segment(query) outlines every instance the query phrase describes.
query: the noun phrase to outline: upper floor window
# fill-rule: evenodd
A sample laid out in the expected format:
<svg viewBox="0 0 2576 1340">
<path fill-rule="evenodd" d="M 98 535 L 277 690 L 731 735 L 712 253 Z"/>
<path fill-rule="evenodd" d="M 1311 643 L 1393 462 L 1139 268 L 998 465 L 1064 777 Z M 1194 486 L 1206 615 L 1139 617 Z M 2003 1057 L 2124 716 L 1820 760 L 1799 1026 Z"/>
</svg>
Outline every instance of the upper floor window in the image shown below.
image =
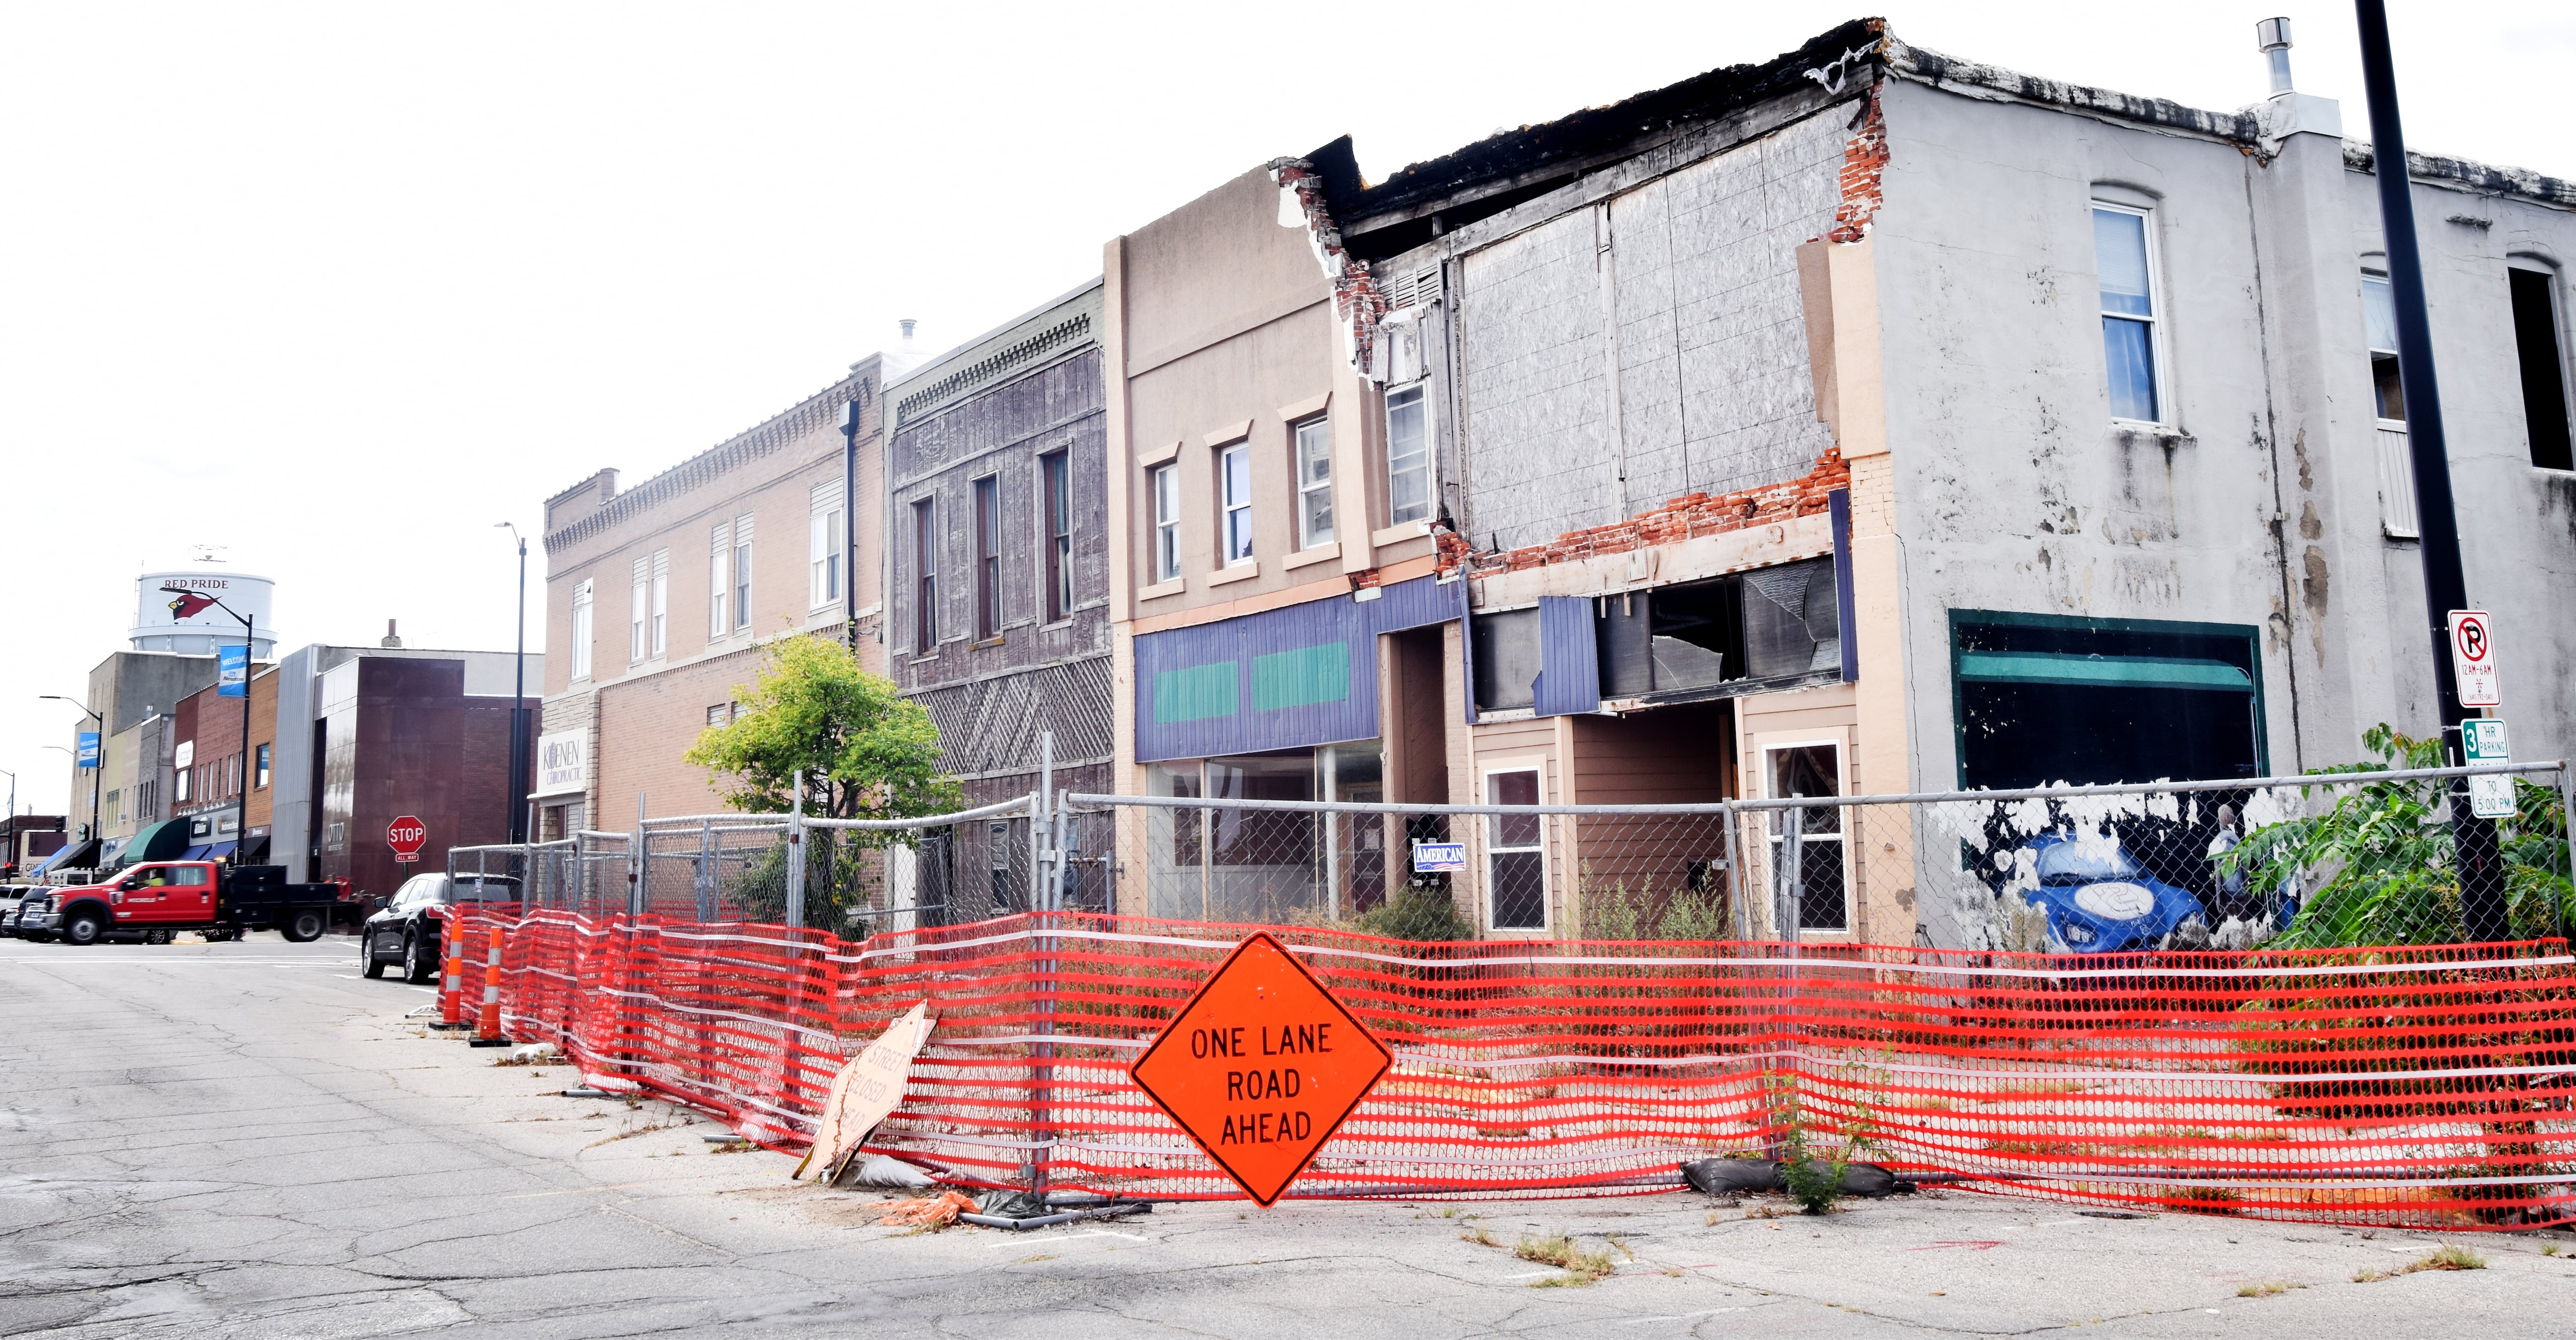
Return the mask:
<svg viewBox="0 0 2576 1340">
<path fill-rule="evenodd" d="M 2406 417 L 2399 369 L 2398 338 L 2393 290 L 2386 278 L 2365 275 L 2362 282 L 2366 334 L 2374 386 L 2375 415 L 2378 419 L 2402 422 Z"/>
<path fill-rule="evenodd" d="M 2531 460 L 2536 467 L 2563 470 L 2576 469 L 2576 449 L 2572 451 L 2564 353 L 2554 273 L 2514 266 L 2508 275 Z"/>
<path fill-rule="evenodd" d="M 1177 464 L 1165 464 L 1151 469 L 1148 476 L 1153 509 L 1153 545 L 1152 568 L 1155 583 L 1172 581 L 1180 577 L 1178 538 L 1180 502 Z"/>
<path fill-rule="evenodd" d="M 2110 408 L 2113 418 L 2151 423 L 2163 420 L 2159 338 L 2160 305 L 2152 250 L 2148 242 L 2146 210 L 2096 202 L 2092 208 Z"/>
<path fill-rule="evenodd" d="M 974 525 L 977 560 L 975 575 L 976 614 L 975 634 L 978 641 L 989 640 L 999 635 L 1001 622 L 1000 599 L 1001 535 L 998 475 L 973 480 Z"/>
<path fill-rule="evenodd" d="M 1302 550 L 1333 542 L 1335 533 L 1333 512 L 1329 422 L 1320 417 L 1299 422 L 1292 429 L 1296 470 L 1298 536 L 1298 548 Z"/>
<path fill-rule="evenodd" d="M 841 599 L 843 551 L 842 530 L 844 519 L 839 482 L 816 485 L 812 492 L 809 526 L 809 607 L 818 609 Z"/>
<path fill-rule="evenodd" d="M 265 789 L 270 785 L 272 773 L 272 752 L 270 744 L 264 743 L 256 747 L 253 782 L 254 789 Z"/>
<path fill-rule="evenodd" d="M 669 554 L 666 549 L 653 552 L 651 566 L 650 653 L 654 658 L 667 654 L 669 591 Z"/>
<path fill-rule="evenodd" d="M 712 528 L 709 561 L 708 616 L 707 635 L 711 641 L 725 636 L 730 628 L 727 612 L 731 587 L 728 569 L 731 548 L 728 525 L 719 522 Z"/>
<path fill-rule="evenodd" d="M 753 553 L 753 516 L 746 514 L 737 518 L 733 530 L 733 605 L 736 630 L 750 627 Z"/>
<path fill-rule="evenodd" d="M 1219 457 L 1221 563 L 1228 566 L 1253 560 L 1251 477 L 1248 444 L 1239 443 L 1221 450 Z"/>
<path fill-rule="evenodd" d="M 1389 488 L 1389 524 L 1427 520 L 1432 514 L 1431 460 L 1425 385 L 1418 383 L 1389 392 L 1386 399 Z"/>
<path fill-rule="evenodd" d="M 631 566 L 630 617 L 630 663 L 639 663 L 646 659 L 648 649 L 650 592 L 650 557 L 638 556 Z"/>
<path fill-rule="evenodd" d="M 571 680 L 578 681 L 590 678 L 593 631 L 593 584 L 586 579 L 575 587 L 572 600 L 570 638 Z"/>
<path fill-rule="evenodd" d="M 937 641 L 937 547 L 933 498 L 922 498 L 911 504 L 915 539 L 915 565 L 917 576 L 914 649 L 917 654 L 928 654 L 935 649 Z"/>
<path fill-rule="evenodd" d="M 1073 606 L 1069 482 L 1069 452 L 1058 451 L 1039 458 L 1045 552 L 1045 622 L 1055 622 L 1069 617 Z"/>
</svg>

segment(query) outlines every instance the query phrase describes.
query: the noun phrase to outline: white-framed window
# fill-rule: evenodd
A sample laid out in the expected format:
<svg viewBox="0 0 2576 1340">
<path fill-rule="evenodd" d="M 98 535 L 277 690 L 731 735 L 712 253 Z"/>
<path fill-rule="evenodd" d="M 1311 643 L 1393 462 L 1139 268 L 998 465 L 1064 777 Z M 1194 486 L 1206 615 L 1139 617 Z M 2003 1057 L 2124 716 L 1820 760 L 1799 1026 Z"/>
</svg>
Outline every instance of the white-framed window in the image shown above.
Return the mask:
<svg viewBox="0 0 2576 1340">
<path fill-rule="evenodd" d="M 2161 335 L 2160 283 L 2147 209 L 2096 201 L 2092 211 L 2110 409 L 2113 419 L 2152 423 L 2166 422 L 2168 414 Z"/>
<path fill-rule="evenodd" d="M 1173 581 L 1181 575 L 1178 542 L 1180 503 L 1179 473 L 1177 464 L 1164 464 L 1150 469 L 1148 475 L 1154 525 L 1152 567 L 1155 583 Z"/>
<path fill-rule="evenodd" d="M 733 528 L 733 606 L 736 630 L 747 629 L 751 626 L 752 610 L 751 599 L 752 587 L 754 519 L 750 513 L 736 518 Z"/>
<path fill-rule="evenodd" d="M 575 682 L 590 679 L 592 671 L 591 657 L 594 632 L 593 582 L 585 579 L 574 588 L 571 607 L 570 650 L 571 679 Z"/>
<path fill-rule="evenodd" d="M 729 564 L 731 550 L 729 525 L 717 522 L 712 528 L 708 572 L 709 576 L 707 637 L 712 641 L 723 638 L 731 630 L 727 610 L 731 587 Z"/>
<path fill-rule="evenodd" d="M 1389 518 L 1390 525 L 1430 519 L 1433 512 L 1429 410 L 1426 384 L 1418 383 L 1388 391 L 1386 396 Z"/>
<path fill-rule="evenodd" d="M 2401 425 L 2406 418 L 2399 366 L 2398 341 L 2393 290 L 2387 278 L 2366 273 L 2361 281 L 2366 333 L 2374 387 L 2374 408 L 2377 419 Z"/>
<path fill-rule="evenodd" d="M 1333 542 L 1335 535 L 1333 510 L 1329 421 L 1321 416 L 1299 422 L 1291 427 L 1297 501 L 1298 549 L 1307 549 Z"/>
<path fill-rule="evenodd" d="M 1484 815 L 1488 927 L 1495 930 L 1545 931 L 1548 923 L 1546 816 L 1532 814 Z M 1543 764 L 1534 762 L 1487 769 L 1483 775 L 1484 804 L 1509 806 L 1534 806 L 1541 803 Z"/>
<path fill-rule="evenodd" d="M 668 646 L 669 570 L 669 550 L 654 550 L 651 563 L 650 655 L 656 659 L 666 655 Z"/>
<path fill-rule="evenodd" d="M 809 524 L 809 608 L 819 609 L 842 599 L 843 528 L 844 518 L 839 481 L 833 481 L 813 487 Z"/>
<path fill-rule="evenodd" d="M 1768 838 L 1775 909 L 1782 915 L 1794 914 L 1796 927 L 1802 931 L 1844 932 L 1850 929 L 1848 853 L 1842 807 L 1836 806 L 1801 807 L 1797 812 L 1798 857 L 1793 878 L 1787 843 L 1792 827 L 1788 811 L 1770 811 Z M 1762 777 L 1766 795 L 1771 799 L 1843 795 L 1842 743 L 1839 739 L 1762 741 Z"/>
<path fill-rule="evenodd" d="M 631 565 L 630 618 L 630 664 L 640 664 L 648 656 L 651 592 L 651 564 L 649 556 L 638 556 Z"/>
<path fill-rule="evenodd" d="M 1218 457 L 1221 553 L 1221 564 L 1227 566 L 1252 561 L 1254 557 L 1251 500 L 1252 484 L 1248 444 L 1238 443 L 1221 450 Z"/>
</svg>

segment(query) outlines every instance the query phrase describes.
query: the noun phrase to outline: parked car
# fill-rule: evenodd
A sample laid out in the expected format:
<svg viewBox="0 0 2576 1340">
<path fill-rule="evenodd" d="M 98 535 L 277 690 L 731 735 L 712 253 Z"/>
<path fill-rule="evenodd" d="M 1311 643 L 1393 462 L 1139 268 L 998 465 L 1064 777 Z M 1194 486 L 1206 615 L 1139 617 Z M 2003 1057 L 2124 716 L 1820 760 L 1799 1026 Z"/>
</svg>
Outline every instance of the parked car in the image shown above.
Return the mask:
<svg viewBox="0 0 2576 1340">
<path fill-rule="evenodd" d="M 2203 928 L 2200 941 L 2206 944 L 2206 913 L 2198 899 L 2188 891 L 2155 878 L 2112 836 L 2051 833 L 2029 842 L 2039 887 L 2019 892 L 2022 899 L 2044 912 L 2052 952 L 2083 954 L 2175 948 L 2176 933 L 2192 922 Z"/>
<path fill-rule="evenodd" d="M 426 983 L 438 975 L 445 916 L 456 903 L 515 903 L 519 900 L 518 880 L 513 876 L 425 873 L 411 877 L 399 886 L 386 907 L 366 919 L 359 936 L 362 975 L 379 979 L 389 965 L 400 965 L 405 982 Z"/>
<path fill-rule="evenodd" d="M 22 932 L 35 932 L 31 937 L 87 946 L 105 939 L 140 939 L 148 943 L 167 943 L 178 931 L 200 931 L 209 939 L 234 939 L 253 929 L 276 929 L 291 943 L 317 940 L 336 921 L 347 922 L 355 910 L 346 881 L 299 883 L 286 881 L 283 866 L 229 866 L 209 861 L 151 862 L 126 869 L 102 882 L 50 890 L 43 906 L 22 918 Z"/>
<path fill-rule="evenodd" d="M 15 923 L 29 901 L 42 897 L 46 891 L 41 886 L 23 885 L 0 886 L 0 938 L 14 937 L 17 933 Z"/>
</svg>

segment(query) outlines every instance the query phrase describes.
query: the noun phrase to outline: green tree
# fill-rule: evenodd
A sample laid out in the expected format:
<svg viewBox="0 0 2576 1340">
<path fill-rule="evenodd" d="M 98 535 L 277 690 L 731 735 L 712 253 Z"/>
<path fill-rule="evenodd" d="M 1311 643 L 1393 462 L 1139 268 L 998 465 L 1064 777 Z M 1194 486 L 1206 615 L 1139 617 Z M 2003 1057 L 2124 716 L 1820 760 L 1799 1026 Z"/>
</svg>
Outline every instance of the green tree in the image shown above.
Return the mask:
<svg viewBox="0 0 2576 1340">
<path fill-rule="evenodd" d="M 2465 936 L 2444 779 L 2367 782 L 2344 793 L 2323 813 L 2259 827 L 2220 860 L 2222 872 L 2241 873 L 2250 889 L 2278 890 L 2317 880 L 2293 921 L 2267 948 L 2300 948 L 2451 943 Z M 2576 909 L 2564 856 L 2567 818 L 2554 792 L 2517 777 L 2514 781 L 2517 813 L 2497 822 L 2509 921 L 2518 939 L 2564 935 Z M 2311 770 L 2311 776 L 2442 767 L 2441 741 L 2408 737 L 2382 723 L 2365 732 L 2364 744 L 2380 761 Z"/>
<path fill-rule="evenodd" d="M 939 734 L 924 708 L 898 695 L 894 683 L 865 670 L 852 652 L 834 640 L 801 634 L 768 643 L 754 684 L 737 690 L 741 709 L 729 724 L 706 728 L 684 758 L 705 768 L 727 804 L 737 810 L 778 815 L 792 809 L 798 776 L 803 775 L 807 814 L 842 819 L 913 818 L 957 809 L 961 789 L 939 769 Z M 859 854 L 916 840 L 911 832 L 813 830 L 809 835 L 805 903 L 807 924 L 838 930 L 865 897 L 873 864 Z M 776 920 L 785 914 L 784 844 L 751 864 L 733 883 L 734 896 L 756 920 Z"/>
</svg>

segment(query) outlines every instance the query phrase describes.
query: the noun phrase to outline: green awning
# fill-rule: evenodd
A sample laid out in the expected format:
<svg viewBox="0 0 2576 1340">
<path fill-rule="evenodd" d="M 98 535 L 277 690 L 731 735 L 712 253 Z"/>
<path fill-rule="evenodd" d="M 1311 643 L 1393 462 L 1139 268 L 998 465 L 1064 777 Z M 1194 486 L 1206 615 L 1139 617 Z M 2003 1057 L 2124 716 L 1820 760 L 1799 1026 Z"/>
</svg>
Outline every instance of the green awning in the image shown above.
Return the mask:
<svg viewBox="0 0 2576 1340">
<path fill-rule="evenodd" d="M 2092 656 L 2060 653 L 1962 652 L 1957 676 L 1962 683 L 1999 683 L 2200 690 L 2252 694 L 2253 686 L 2244 670 L 2224 662 L 2208 660 Z"/>
<path fill-rule="evenodd" d="M 190 845 L 191 821 L 183 818 L 157 822 L 142 827 L 119 853 L 119 861 L 126 865 L 178 859 Z"/>
</svg>

